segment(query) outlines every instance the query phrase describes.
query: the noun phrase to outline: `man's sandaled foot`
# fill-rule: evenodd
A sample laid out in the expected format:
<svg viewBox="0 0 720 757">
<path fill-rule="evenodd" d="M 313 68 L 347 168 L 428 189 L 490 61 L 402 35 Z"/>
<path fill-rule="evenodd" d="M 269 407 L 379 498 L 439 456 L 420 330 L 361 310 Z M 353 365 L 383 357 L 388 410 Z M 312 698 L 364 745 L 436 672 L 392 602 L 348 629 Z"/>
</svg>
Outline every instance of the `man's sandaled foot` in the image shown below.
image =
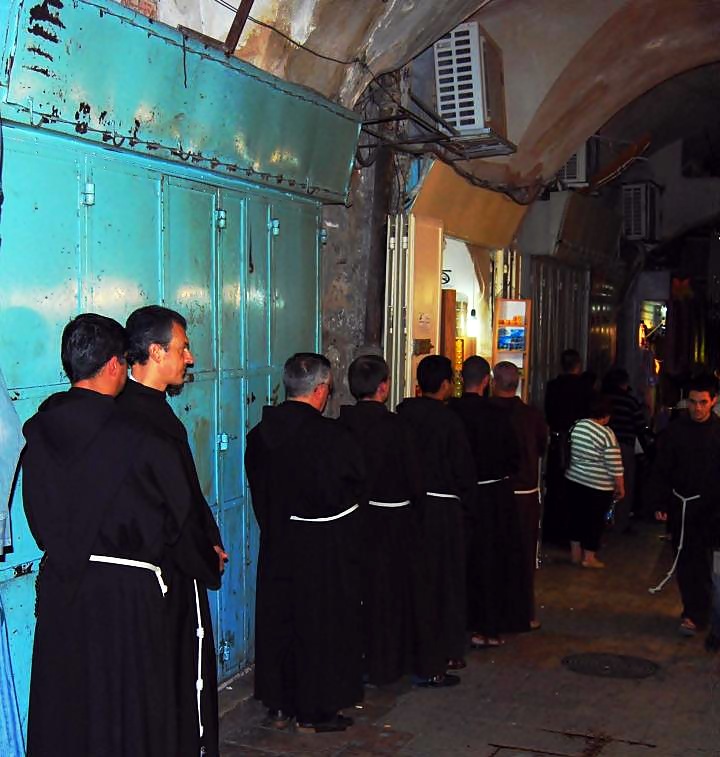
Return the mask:
<svg viewBox="0 0 720 757">
<path fill-rule="evenodd" d="M 268 710 L 268 715 L 262 723 L 262 726 L 278 730 L 288 730 L 294 718 L 294 716 L 282 710 Z"/>
<path fill-rule="evenodd" d="M 440 674 L 426 679 L 422 679 L 416 682 L 416 686 L 423 688 L 442 688 L 451 687 L 459 684 L 461 680 L 459 676 L 445 673 L 447 674 Z"/>
<path fill-rule="evenodd" d="M 297 731 L 301 733 L 325 733 L 346 731 L 345 730 L 354 724 L 354 720 L 351 718 L 338 713 L 330 718 L 315 722 L 298 722 L 297 727 Z"/>
<path fill-rule="evenodd" d="M 467 664 L 465 660 L 461 658 L 452 658 L 447 660 L 446 669 L 449 670 L 461 670 L 466 668 Z"/>
<path fill-rule="evenodd" d="M 471 649 L 479 649 L 496 648 L 505 644 L 505 641 L 499 637 L 490 636 L 486 636 L 478 634 L 474 634 L 471 638 Z"/>
<path fill-rule="evenodd" d="M 696 635 L 698 630 L 697 625 L 689 618 L 683 618 L 678 630 L 681 635 L 687 637 L 692 637 Z"/>
<path fill-rule="evenodd" d="M 539 620 L 535 619 L 531 620 L 529 625 L 530 631 L 536 631 L 541 629 L 542 628 L 542 624 Z"/>
</svg>

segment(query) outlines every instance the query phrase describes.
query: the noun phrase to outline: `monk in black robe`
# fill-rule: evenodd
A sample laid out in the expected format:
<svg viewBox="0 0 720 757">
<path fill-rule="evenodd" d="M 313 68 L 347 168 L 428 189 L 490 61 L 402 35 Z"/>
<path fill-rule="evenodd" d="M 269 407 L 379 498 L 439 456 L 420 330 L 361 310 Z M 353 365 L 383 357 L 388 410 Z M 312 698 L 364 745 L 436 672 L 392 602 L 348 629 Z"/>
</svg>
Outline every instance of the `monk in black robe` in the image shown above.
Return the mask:
<svg viewBox="0 0 720 757">
<path fill-rule="evenodd" d="M 338 422 L 321 416 L 332 388 L 330 365 L 325 356 L 300 352 L 287 360 L 282 377 L 288 400 L 276 407 L 265 406 L 261 422 L 248 433 L 245 460 L 253 507 L 260 529 L 256 602 L 256 647 L 255 696 L 269 709 L 271 726 L 284 729 L 297 716 L 298 728 L 310 732 L 345 730 L 353 721 L 338 712 L 362 699 L 362 649 L 358 511 L 365 487 L 362 454 L 348 432 Z"/>
<path fill-rule="evenodd" d="M 172 703 L 171 659 L 166 655 L 169 628 L 164 596 L 174 544 L 182 538 L 188 544 L 202 544 L 188 516 L 193 506 L 177 451 L 161 437 L 124 415 L 113 399 L 126 380 L 124 331 L 114 320 L 87 313 L 70 322 L 63 334 L 62 363 L 74 387 L 51 396 L 24 426 L 27 443 L 23 458 L 23 501 L 30 529 L 44 554 L 37 582 L 37 624 L 34 643 L 28 727 L 28 757 L 175 757 L 180 753 Z M 216 554 L 208 544 L 204 549 L 186 550 L 184 570 L 211 585 L 220 583 Z"/>
<path fill-rule="evenodd" d="M 186 430 L 166 400 L 166 390 L 181 389 L 187 367 L 193 364 L 184 318 L 174 311 L 158 306 L 148 306 L 131 313 L 126 325 L 129 347 L 128 352 L 131 374 L 124 391 L 117 400 L 122 409 L 163 436 L 175 447 L 183 465 L 185 486 L 189 489 L 193 504 L 190 515 L 195 525 L 194 533 L 201 534 L 205 546 L 210 545 L 218 556 L 218 566 L 221 571 L 226 558 L 218 527 L 201 489 Z M 173 661 L 175 710 L 180 746 L 176 757 L 196 757 L 204 747 L 206 757 L 218 757 L 219 751 L 217 681 L 217 660 L 207 591 L 209 587 L 183 571 L 184 551 L 195 547 L 181 538 L 174 548 L 173 570 L 166 605 L 173 631 L 168 640 Z M 202 684 L 198 699 L 198 654 L 202 661 L 200 673 Z M 198 638 L 197 628 L 201 629 L 202 640 Z"/>
<path fill-rule="evenodd" d="M 481 356 L 472 356 L 464 362 L 462 371 L 464 391 L 462 397 L 450 400 L 449 406 L 462 421 L 474 456 L 476 485 L 476 497 L 466 514 L 468 628 L 472 632 L 471 646 L 477 649 L 501 644 L 500 632 L 504 624 L 503 611 L 507 601 L 508 579 L 514 570 L 513 557 L 517 560 L 519 526 L 514 504 L 510 476 L 516 473 L 519 459 L 518 444 L 508 419 L 483 396 L 490 380 L 490 366 Z"/>
<path fill-rule="evenodd" d="M 516 395 L 520 378 L 518 367 L 507 361 L 502 361 L 493 368 L 493 396 L 490 401 L 493 406 L 500 410 L 510 423 L 517 440 L 519 456 L 518 466 L 510 478 L 519 530 L 517 535 L 520 552 L 516 548 L 509 585 L 515 588 L 505 594 L 505 606 L 503 624 L 505 630 L 518 632 L 540 629 L 540 623 L 536 616 L 534 584 L 537 564 L 541 515 L 540 484 L 540 462 L 546 450 L 548 435 L 547 427 L 540 411 L 526 403 Z"/>
<path fill-rule="evenodd" d="M 648 481 L 648 501 L 655 508 L 657 520 L 668 521 L 676 555 L 677 580 L 683 604 L 682 621 L 679 630 L 682 635 L 692 636 L 707 626 L 710 613 L 712 590 L 712 550 L 718 546 L 720 510 L 720 419 L 711 411 L 717 400 L 717 386 L 714 378 L 700 376 L 689 385 L 687 414 L 672 422 L 659 438 L 657 455 L 653 468 L 653 475 Z M 652 591 L 659 590 L 664 585 L 664 581 Z"/>
<path fill-rule="evenodd" d="M 425 495 L 423 476 L 411 429 L 402 419 L 389 411 L 385 404 L 389 393 L 389 372 L 387 364 L 380 356 L 366 355 L 355 359 L 349 369 L 349 389 L 358 402 L 355 406 L 342 405 L 339 420 L 352 434 L 362 450 L 367 474 L 367 493 L 361 513 L 365 671 L 369 683 L 377 685 L 390 684 L 406 674 L 415 674 L 417 686 L 434 688 L 459 684 L 459 677 L 445 674 L 445 659 L 438 652 L 429 618 L 430 604 L 427 600 L 427 581 L 424 568 L 424 555 L 417 510 Z"/>
<path fill-rule="evenodd" d="M 462 422 L 445 405 L 453 390 L 453 373 L 450 361 L 445 356 L 429 355 L 418 363 L 417 379 L 423 396 L 403 400 L 397 408 L 398 414 L 410 424 L 413 430 L 427 487 L 421 514 L 425 563 L 429 575 L 428 594 L 434 605 L 432 621 L 436 641 L 449 669 L 460 669 L 465 666 L 464 655 L 466 644 L 466 593 L 464 513 L 473 507 L 476 483 L 474 462 Z"/>
</svg>

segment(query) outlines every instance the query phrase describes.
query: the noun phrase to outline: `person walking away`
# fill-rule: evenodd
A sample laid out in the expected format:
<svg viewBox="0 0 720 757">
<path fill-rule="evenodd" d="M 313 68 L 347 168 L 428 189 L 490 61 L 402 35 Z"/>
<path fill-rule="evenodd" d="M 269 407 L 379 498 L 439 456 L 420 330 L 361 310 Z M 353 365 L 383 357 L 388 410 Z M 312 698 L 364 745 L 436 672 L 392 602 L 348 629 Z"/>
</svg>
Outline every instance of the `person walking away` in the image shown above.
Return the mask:
<svg viewBox="0 0 720 757">
<path fill-rule="evenodd" d="M 182 315 L 165 307 L 150 305 L 136 310 L 127 318 L 129 380 L 117 400 L 121 408 L 163 436 L 175 446 L 183 463 L 185 485 L 191 493 L 194 505 L 191 512 L 196 534 L 216 552 L 220 573 L 224 570 L 225 553 L 218 527 L 202 491 L 185 427 L 167 402 L 166 394 L 181 392 L 187 370 L 194 362 L 187 333 L 187 322 Z M 193 550 L 195 546 L 182 537 L 174 547 L 175 554 L 166 605 L 175 633 L 171 638 L 174 678 L 175 711 L 179 738 L 177 757 L 219 757 L 219 745 L 216 652 L 207 590 L 212 588 L 183 571 L 183 550 Z"/>
<path fill-rule="evenodd" d="M 276 728 L 287 728 L 294 716 L 302 732 L 344 731 L 353 721 L 339 712 L 363 699 L 359 523 L 359 508 L 366 486 L 362 453 L 347 430 L 336 421 L 322 417 L 333 385 L 330 363 L 322 354 L 298 353 L 287 359 L 282 373 L 287 400 L 278 406 L 265 406 L 261 422 L 248 433 L 245 457 L 245 467 L 260 532 L 257 579 L 255 696 L 269 709 L 268 723 Z"/>
<path fill-rule="evenodd" d="M 686 414 L 671 423 L 658 439 L 658 448 L 652 476 L 648 482 L 648 498 L 656 513 L 657 520 L 668 522 L 676 559 L 668 578 L 676 568 L 678 585 L 683 605 L 680 633 L 691 637 L 708 625 L 712 588 L 712 552 L 718 541 L 718 520 L 720 511 L 720 420 L 712 411 L 717 401 L 717 384 L 713 376 L 701 375 L 689 381 Z M 664 580 L 655 590 L 663 588 Z"/>
<path fill-rule="evenodd" d="M 440 652 L 447 661 L 447 669 L 454 670 L 465 668 L 466 626 L 466 593 L 464 516 L 473 507 L 476 485 L 476 475 L 472 453 L 461 421 L 445 404 L 453 392 L 453 371 L 449 358 L 437 355 L 427 355 L 419 362 L 416 375 L 422 396 L 404 399 L 397 407 L 398 414 L 412 427 L 427 487 L 422 508 L 422 522 L 424 555 L 429 576 L 428 592 L 435 608 L 432 626 Z"/>
<path fill-rule="evenodd" d="M 24 506 L 31 532 L 44 553 L 37 581 L 36 625 L 30 691 L 27 754 L 31 757 L 176 757 L 181 753 L 173 710 L 173 684 L 168 643 L 174 632 L 166 609 L 169 561 L 174 558 L 173 545 L 182 538 L 199 548 L 184 551 L 186 573 L 216 588 L 220 581 L 216 553 L 193 534 L 192 495 L 185 483 L 182 460 L 168 440 L 122 411 L 114 399 L 126 382 L 125 333 L 121 325 L 109 318 L 91 313 L 79 315 L 65 327 L 62 337 L 62 365 L 73 386 L 48 398 L 23 428 L 27 443 L 22 461 Z"/>
<path fill-rule="evenodd" d="M 624 472 L 625 496 L 614 505 L 614 526 L 619 533 L 631 533 L 630 519 L 634 511 L 636 480 L 636 445 L 646 434 L 647 428 L 641 404 L 632 394 L 629 385 L 629 374 L 622 368 L 616 368 L 608 372 L 603 381 L 603 392 L 611 398 L 612 410 L 609 425 L 617 437 L 621 450 Z"/>
<path fill-rule="evenodd" d="M 463 424 L 472 450 L 475 464 L 476 496 L 467 509 L 465 520 L 467 559 L 467 623 L 471 633 L 471 647 L 477 649 L 501 645 L 500 630 L 503 623 L 501 614 L 508 600 L 506 594 L 513 591 L 511 576 L 519 559 L 520 526 L 514 504 L 510 477 L 517 472 L 519 457 L 518 443 L 508 418 L 484 396 L 490 380 L 490 365 L 481 356 L 472 356 L 464 361 L 462 369 L 463 393 L 461 397 L 451 399 L 448 405 L 458 416 Z M 510 600 L 517 603 L 517 596 L 512 596 Z"/>
<path fill-rule="evenodd" d="M 589 417 L 576 422 L 570 432 L 571 452 L 570 465 L 566 473 L 570 508 L 571 561 L 585 568 L 605 568 L 604 564 L 596 557 L 606 517 L 612 505 L 613 499 L 621 499 L 624 495 L 624 485 L 622 459 L 619 445 L 613 431 L 608 427 L 612 406 L 610 398 L 601 394 L 596 394 L 590 400 Z"/>
<path fill-rule="evenodd" d="M 526 403 L 516 395 L 520 379 L 519 369 L 512 362 L 502 361 L 493 368 L 492 394 L 491 403 L 509 419 L 517 440 L 519 455 L 518 466 L 510 478 L 519 525 L 519 542 L 521 550 L 521 557 L 515 568 L 517 591 L 516 598 L 509 594 L 505 614 L 507 630 L 536 630 L 540 628 L 535 602 L 535 577 L 537 566 L 542 511 L 540 489 L 540 464 L 547 448 L 548 430 L 540 411 Z"/>
<path fill-rule="evenodd" d="M 429 619 L 429 607 L 418 511 L 425 494 L 422 470 L 410 427 L 385 405 L 389 392 L 389 370 L 386 361 L 375 355 L 364 355 L 355 359 L 348 369 L 349 388 L 358 403 L 341 407 L 339 422 L 351 432 L 362 451 L 367 474 L 367 494 L 361 510 L 365 671 L 368 682 L 375 685 L 390 684 L 406 674 L 413 674 L 417 685 L 432 688 L 451 686 L 460 682 L 459 677 L 445 673 L 445 660 L 437 652 Z"/>
<path fill-rule="evenodd" d="M 574 349 L 566 349 L 561 356 L 561 365 L 562 373 L 547 383 L 545 395 L 545 417 L 550 430 L 550 447 L 548 452 L 546 470 L 546 493 L 544 505 L 543 540 L 566 548 L 569 538 L 569 503 L 566 494 L 565 472 L 569 463 L 569 452 L 568 436 L 571 426 L 578 420 L 587 416 L 588 404 L 592 391 L 592 386 L 582 378 L 582 361 L 579 353 Z"/>
</svg>

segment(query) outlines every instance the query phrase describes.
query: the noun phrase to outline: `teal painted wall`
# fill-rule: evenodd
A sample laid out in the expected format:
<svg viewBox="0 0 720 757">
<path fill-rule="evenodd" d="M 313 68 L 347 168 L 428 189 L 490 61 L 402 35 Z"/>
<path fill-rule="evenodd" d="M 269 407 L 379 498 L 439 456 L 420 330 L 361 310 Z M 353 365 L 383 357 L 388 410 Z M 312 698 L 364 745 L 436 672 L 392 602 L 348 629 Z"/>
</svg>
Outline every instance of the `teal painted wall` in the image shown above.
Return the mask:
<svg viewBox="0 0 720 757">
<path fill-rule="evenodd" d="M 359 128 L 355 117 L 310 92 L 285 83 L 189 41 L 110 2 L 64 2 L 53 5 L 15 0 L 0 10 L 7 22 L 0 74 L 3 202 L 0 215 L 0 363 L 14 407 L 23 422 L 50 393 L 66 388 L 58 355 L 61 329 L 78 311 L 97 311 L 122 320 L 140 305 L 158 302 L 184 313 L 196 361 L 192 380 L 172 404 L 189 431 L 203 490 L 217 516 L 230 557 L 222 589 L 212 597 L 220 677 L 224 680 L 254 660 L 254 595 L 258 536 L 242 466 L 245 434 L 259 419 L 263 404 L 281 402 L 281 368 L 289 353 L 320 348 L 319 226 L 322 200 L 344 199 Z M 12 500 L 13 550 L 0 565 L 0 595 L 6 610 L 15 682 L 22 715 L 26 718 L 33 628 L 34 584 L 39 555 L 25 522 L 18 490 Z M 36 19 L 40 6 L 58 10 L 56 19 Z M 227 434 L 227 450 L 218 448 L 218 437 Z M 6 465 L 14 454 L 0 450 Z"/>
</svg>

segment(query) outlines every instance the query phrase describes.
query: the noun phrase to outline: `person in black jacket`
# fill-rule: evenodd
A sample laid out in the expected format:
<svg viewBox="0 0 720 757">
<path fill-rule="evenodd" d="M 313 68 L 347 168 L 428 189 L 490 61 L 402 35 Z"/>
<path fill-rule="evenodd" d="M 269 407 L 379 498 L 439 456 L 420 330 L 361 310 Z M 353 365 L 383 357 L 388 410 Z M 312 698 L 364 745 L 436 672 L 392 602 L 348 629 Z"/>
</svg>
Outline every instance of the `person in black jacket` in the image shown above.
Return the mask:
<svg viewBox="0 0 720 757">
<path fill-rule="evenodd" d="M 437 641 L 450 669 L 465 668 L 466 620 L 465 513 L 472 508 L 476 492 L 476 477 L 473 457 L 462 422 L 445 404 L 453 392 L 453 369 L 448 357 L 429 354 L 418 363 L 417 376 L 422 396 L 403 400 L 397 407 L 398 414 L 412 427 L 427 487 L 422 508 L 422 524 L 425 560 L 429 575 L 428 589 L 433 599 L 436 614 L 432 621 Z"/>
<path fill-rule="evenodd" d="M 432 597 L 428 596 L 418 510 L 425 496 L 423 475 L 412 430 L 404 420 L 388 410 L 385 404 L 389 393 L 389 370 L 386 361 L 375 355 L 363 355 L 354 360 L 349 369 L 349 387 L 358 404 L 341 406 L 339 421 L 352 433 L 362 450 L 367 474 L 367 487 L 361 514 L 365 670 L 369 683 L 379 685 L 391 683 L 406 674 L 414 674 L 418 686 L 434 688 L 455 685 L 461 680 L 456 676 L 444 674 L 446 661 L 435 643 L 435 630 L 430 622 Z"/>
<path fill-rule="evenodd" d="M 155 305 L 137 309 L 127 318 L 128 356 L 131 372 L 125 389 L 117 400 L 121 408 L 167 438 L 175 447 L 183 462 L 184 479 L 193 499 L 191 514 L 204 545 L 209 544 L 217 555 L 218 567 L 222 572 L 226 557 L 218 527 L 202 491 L 186 430 L 166 400 L 166 393 L 171 390 L 180 391 L 187 369 L 193 362 L 184 317 L 175 311 Z M 207 589 L 219 587 L 206 585 L 183 571 L 183 550 L 193 547 L 181 539 L 175 547 L 177 567 L 170 578 L 167 608 L 176 631 L 170 640 L 175 672 L 175 703 L 180 739 L 177 757 L 194 757 L 204 748 L 206 757 L 216 757 L 219 753 L 216 654 Z M 198 656 L 202 662 L 198 674 Z"/>
<path fill-rule="evenodd" d="M 547 383 L 545 395 L 545 416 L 550 433 L 550 440 L 546 468 L 546 490 L 543 519 L 543 541 L 566 547 L 569 542 L 569 512 L 565 488 L 564 472 L 569 462 L 569 448 L 568 435 L 573 424 L 578 420 L 587 416 L 589 402 L 592 395 L 592 384 L 582 379 L 582 359 L 576 349 L 565 349 L 561 356 L 561 374 Z"/>
</svg>

